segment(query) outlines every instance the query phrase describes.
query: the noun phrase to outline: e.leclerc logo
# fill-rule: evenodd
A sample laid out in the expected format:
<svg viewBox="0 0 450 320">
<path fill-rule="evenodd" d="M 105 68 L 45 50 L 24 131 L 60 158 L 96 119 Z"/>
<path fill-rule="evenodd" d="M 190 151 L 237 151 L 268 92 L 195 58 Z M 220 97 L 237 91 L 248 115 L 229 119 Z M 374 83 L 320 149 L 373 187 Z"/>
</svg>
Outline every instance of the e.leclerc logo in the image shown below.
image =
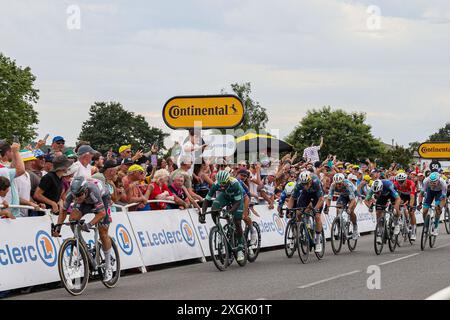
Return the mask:
<svg viewBox="0 0 450 320">
<path fill-rule="evenodd" d="M 180 229 L 183 237 L 186 242 L 189 246 L 194 247 L 195 245 L 195 238 L 193 229 L 191 227 L 187 221 L 183 219 L 180 223 Z"/>
<path fill-rule="evenodd" d="M 130 255 L 133 253 L 133 244 L 132 239 L 129 232 L 128 231 L 122 224 L 118 224 L 116 228 L 116 238 L 119 245 L 122 250 L 125 254 Z"/>
<path fill-rule="evenodd" d="M 52 267 L 56 264 L 57 258 L 57 254 L 56 247 L 53 240 L 47 232 L 41 230 L 36 234 L 35 243 L 38 253 L 41 259 L 47 266 Z"/>
<path fill-rule="evenodd" d="M 273 216 L 273 221 L 277 232 L 281 235 L 285 234 L 284 233 L 284 225 L 282 220 L 279 216 L 278 214 L 274 213 Z"/>
</svg>

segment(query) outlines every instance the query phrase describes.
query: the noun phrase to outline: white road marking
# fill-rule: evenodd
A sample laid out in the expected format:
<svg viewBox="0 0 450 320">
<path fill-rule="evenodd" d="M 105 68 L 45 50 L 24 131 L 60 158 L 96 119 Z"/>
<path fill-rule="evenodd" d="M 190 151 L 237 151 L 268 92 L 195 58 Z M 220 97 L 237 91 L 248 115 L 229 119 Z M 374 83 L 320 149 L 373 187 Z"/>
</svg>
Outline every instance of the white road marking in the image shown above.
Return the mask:
<svg viewBox="0 0 450 320">
<path fill-rule="evenodd" d="M 302 289 L 314 286 L 318 284 L 322 284 L 322 283 L 326 282 L 340 278 L 354 274 L 361 272 L 363 272 L 360 270 L 355 270 L 344 274 L 342 274 L 332 277 L 315 282 L 301 286 L 300 286 L 297 288 Z"/>
<path fill-rule="evenodd" d="M 259 299 L 254 299 L 257 300 L 268 300 L 265 298 L 257 298 Z"/>
<path fill-rule="evenodd" d="M 450 242 L 449 244 L 447 244 L 436 247 L 436 249 L 439 249 L 445 247 L 450 246 Z"/>
<path fill-rule="evenodd" d="M 388 261 L 378 264 L 379 266 L 388 264 L 396 262 L 402 260 L 415 256 L 419 255 L 421 253 L 415 253 L 413 254 L 399 258 L 392 260 Z"/>
</svg>

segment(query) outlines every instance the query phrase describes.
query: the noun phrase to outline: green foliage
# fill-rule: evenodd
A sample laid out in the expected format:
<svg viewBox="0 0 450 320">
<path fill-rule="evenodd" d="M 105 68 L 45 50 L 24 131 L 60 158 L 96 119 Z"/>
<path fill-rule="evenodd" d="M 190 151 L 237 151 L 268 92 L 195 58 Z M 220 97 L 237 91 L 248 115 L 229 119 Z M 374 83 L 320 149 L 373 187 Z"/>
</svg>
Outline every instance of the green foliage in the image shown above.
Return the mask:
<svg viewBox="0 0 450 320">
<path fill-rule="evenodd" d="M 400 165 L 405 169 L 412 163 L 414 150 L 410 148 L 404 148 L 400 146 L 396 145 L 395 147 L 389 149 L 384 153 L 380 156 L 378 163 L 385 168 L 389 167 L 392 163 L 396 163 Z"/>
<path fill-rule="evenodd" d="M 251 91 L 251 84 L 248 82 L 240 84 L 238 83 L 230 84 L 233 91 L 241 100 L 244 103 L 245 111 L 243 122 L 236 129 L 241 129 L 245 132 L 248 130 L 254 130 L 258 132 L 265 128 L 268 118 L 265 108 L 260 105 L 259 102 L 255 101 L 250 97 Z M 223 89 L 221 93 L 225 93 Z"/>
<path fill-rule="evenodd" d="M 16 65 L 16 62 L 0 53 L 0 137 L 11 141 L 12 135 L 17 135 L 22 143 L 27 143 L 32 141 L 36 135 L 36 126 L 39 122 L 38 118 L 38 114 L 33 107 L 33 103 L 37 103 L 39 98 L 38 93 L 39 91 L 33 87 L 36 77 L 31 73 L 31 69 L 28 67 L 23 68 Z"/>
<path fill-rule="evenodd" d="M 364 113 L 353 112 L 349 113 L 339 109 L 333 110 L 329 107 L 324 107 L 321 109 L 308 111 L 306 115 L 288 136 L 286 140 L 293 145 L 296 151 L 302 156 L 305 147 L 319 144 L 321 135 L 324 139 L 324 143 L 320 152 L 322 160 L 326 158 L 328 154 L 337 155 L 338 159 L 353 162 L 370 158 L 376 158 L 385 151 L 381 142 L 373 137 L 370 125 L 365 123 L 366 117 Z"/>
<path fill-rule="evenodd" d="M 450 122 L 447 122 L 445 126 L 439 129 L 438 132 L 437 132 L 433 134 L 429 137 L 429 141 L 450 141 Z"/>
<path fill-rule="evenodd" d="M 89 114 L 90 118 L 84 122 L 78 139 L 90 142 L 95 149 L 103 153 L 107 152 L 111 147 L 116 154 L 121 145 L 131 144 L 134 151 L 141 149 L 145 151 L 149 151 L 153 143 L 156 143 L 160 149 L 164 149 L 163 139 L 168 135 L 161 130 L 150 126 L 142 115 L 136 115 L 132 112 L 126 111 L 120 103 L 116 102 L 95 102 L 90 108 Z"/>
</svg>

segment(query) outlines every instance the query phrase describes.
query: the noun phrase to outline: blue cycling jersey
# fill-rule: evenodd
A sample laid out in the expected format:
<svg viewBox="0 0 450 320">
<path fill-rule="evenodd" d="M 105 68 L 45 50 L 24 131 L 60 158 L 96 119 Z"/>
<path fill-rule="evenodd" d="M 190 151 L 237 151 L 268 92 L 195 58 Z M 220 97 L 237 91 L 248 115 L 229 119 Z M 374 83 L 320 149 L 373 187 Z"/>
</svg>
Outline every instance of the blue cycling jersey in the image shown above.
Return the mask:
<svg viewBox="0 0 450 320">
<path fill-rule="evenodd" d="M 354 199 L 356 196 L 356 189 L 354 185 L 347 179 L 345 179 L 340 185 L 340 187 L 337 187 L 336 183 L 334 182 L 331 184 L 329 192 L 329 197 L 331 200 L 335 192 L 339 192 L 341 196 L 346 196 L 350 198 L 350 199 Z"/>
<path fill-rule="evenodd" d="M 308 188 L 298 182 L 296 183 L 292 196 L 296 199 L 299 197 L 301 192 L 304 192 L 309 195 L 313 195 L 319 198 L 323 196 L 323 191 L 322 184 L 320 180 L 317 175 L 312 175 L 312 182 L 310 187 Z"/>
<path fill-rule="evenodd" d="M 393 198 L 399 198 L 399 195 L 395 188 L 394 184 L 392 181 L 385 179 L 386 180 L 382 180 L 383 187 L 381 191 L 381 197 L 387 197 L 389 196 Z M 373 189 L 369 189 L 367 193 L 366 200 L 370 200 L 373 196 L 374 194 L 372 190 Z"/>
</svg>

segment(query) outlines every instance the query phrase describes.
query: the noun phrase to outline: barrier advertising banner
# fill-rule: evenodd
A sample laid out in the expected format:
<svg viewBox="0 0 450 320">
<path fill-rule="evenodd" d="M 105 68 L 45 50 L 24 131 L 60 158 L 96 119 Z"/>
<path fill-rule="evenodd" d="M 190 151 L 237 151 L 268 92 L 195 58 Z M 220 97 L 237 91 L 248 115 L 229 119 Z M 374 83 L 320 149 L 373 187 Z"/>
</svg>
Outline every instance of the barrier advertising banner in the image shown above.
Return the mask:
<svg viewBox="0 0 450 320">
<path fill-rule="evenodd" d="M 129 218 L 134 230 L 134 234 L 141 251 L 144 263 L 146 266 L 204 257 L 203 256 L 202 250 L 194 229 L 188 210 L 177 210 L 152 211 L 144 212 L 128 212 Z"/>
<path fill-rule="evenodd" d="M 47 216 L 37 217 L 21 218 L 13 220 L 7 219 L 0 220 L 0 291 L 17 288 L 52 282 L 59 281 L 59 276 L 57 266 L 57 255 L 59 248 L 59 243 L 55 239 L 51 237 L 51 219 Z"/>
</svg>

